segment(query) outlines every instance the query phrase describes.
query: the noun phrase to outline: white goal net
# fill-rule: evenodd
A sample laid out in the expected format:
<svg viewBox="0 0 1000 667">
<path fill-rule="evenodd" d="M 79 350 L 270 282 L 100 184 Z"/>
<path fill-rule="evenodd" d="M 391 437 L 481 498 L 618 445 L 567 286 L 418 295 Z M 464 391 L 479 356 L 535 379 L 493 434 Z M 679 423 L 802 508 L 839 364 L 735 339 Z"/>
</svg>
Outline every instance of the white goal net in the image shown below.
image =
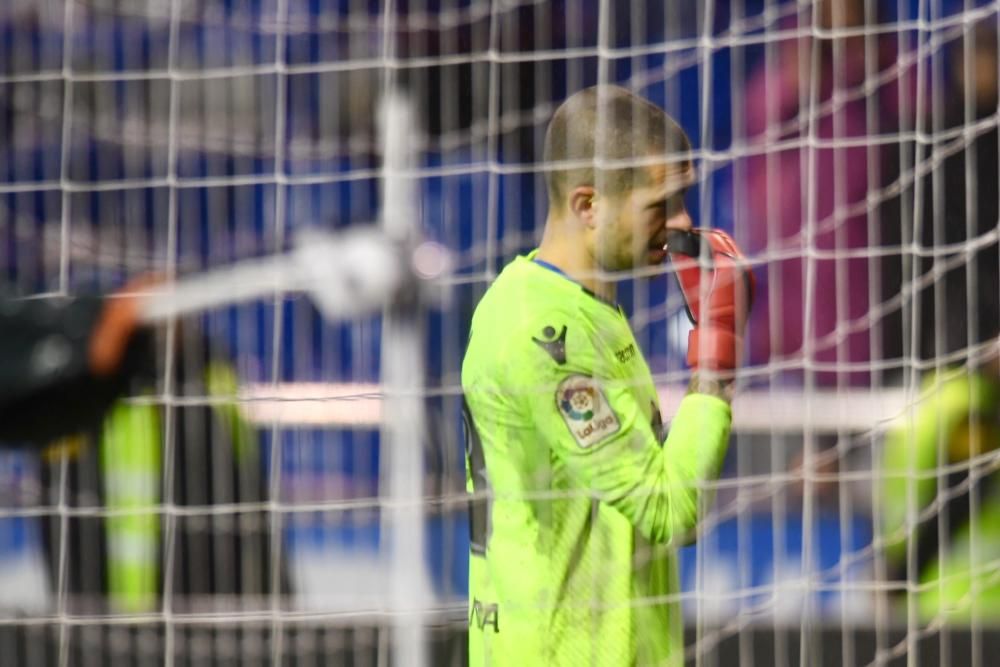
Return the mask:
<svg viewBox="0 0 1000 667">
<path fill-rule="evenodd" d="M 547 208 L 541 145 L 550 115 L 571 93 L 600 82 L 623 85 L 665 108 L 690 136 L 698 179 L 686 201 L 696 225 L 728 230 L 750 257 L 759 284 L 734 406 L 734 436 L 697 543 L 679 554 L 686 657 L 694 665 L 992 664 L 1000 646 L 1000 361 L 998 109 L 998 2 L 979 0 L 9 0 L 0 3 L 0 267 L 3 291 L 22 299 L 112 291 L 141 273 L 181 278 L 290 251 L 311 234 L 381 229 L 407 249 L 417 281 L 378 311 L 331 320 L 303 293 L 284 289 L 170 320 L 155 330 L 156 363 L 145 384 L 115 407 L 104 426 L 37 453 L 7 442 L 0 453 L 0 663 L 16 665 L 465 665 L 469 533 L 459 373 L 472 311 L 503 265 L 538 244 Z M 669 416 L 685 390 L 687 319 L 668 266 L 623 277 L 617 290 Z M 379 120 L 384 101 L 401 91 L 408 124 L 388 129 Z"/>
</svg>

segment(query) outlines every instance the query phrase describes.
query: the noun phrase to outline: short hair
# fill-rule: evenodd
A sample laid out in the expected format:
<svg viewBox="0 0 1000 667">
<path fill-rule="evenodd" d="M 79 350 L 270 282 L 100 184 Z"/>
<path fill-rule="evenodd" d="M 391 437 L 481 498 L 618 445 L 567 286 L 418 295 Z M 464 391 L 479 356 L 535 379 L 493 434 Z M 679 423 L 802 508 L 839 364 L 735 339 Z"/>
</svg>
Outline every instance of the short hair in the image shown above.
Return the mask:
<svg viewBox="0 0 1000 667">
<path fill-rule="evenodd" d="M 544 157 L 546 165 L 566 161 L 587 161 L 592 164 L 564 168 L 548 167 L 546 177 L 550 205 L 555 205 L 573 188 L 585 185 L 593 186 L 610 195 L 619 195 L 636 186 L 647 178 L 644 165 L 626 166 L 595 169 L 594 161 L 617 161 L 690 152 L 690 142 L 681 127 L 661 108 L 621 87 L 610 85 L 589 87 L 576 93 L 563 102 L 552 117 L 545 136 Z"/>
</svg>

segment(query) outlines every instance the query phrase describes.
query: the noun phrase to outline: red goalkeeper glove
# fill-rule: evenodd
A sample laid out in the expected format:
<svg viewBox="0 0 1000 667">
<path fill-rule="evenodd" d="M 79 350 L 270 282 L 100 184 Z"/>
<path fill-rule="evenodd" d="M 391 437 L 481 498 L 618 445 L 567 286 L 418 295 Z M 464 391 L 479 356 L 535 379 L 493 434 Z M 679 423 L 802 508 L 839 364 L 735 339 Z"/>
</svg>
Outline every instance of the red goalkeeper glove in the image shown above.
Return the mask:
<svg viewBox="0 0 1000 667">
<path fill-rule="evenodd" d="M 747 317 L 751 308 L 755 289 L 755 279 L 742 253 L 731 237 L 721 230 L 702 229 L 690 233 L 674 232 L 668 237 L 668 249 L 686 305 L 688 315 L 695 327 L 689 334 L 687 361 L 692 368 L 719 371 L 733 371 L 737 366 Z"/>
</svg>

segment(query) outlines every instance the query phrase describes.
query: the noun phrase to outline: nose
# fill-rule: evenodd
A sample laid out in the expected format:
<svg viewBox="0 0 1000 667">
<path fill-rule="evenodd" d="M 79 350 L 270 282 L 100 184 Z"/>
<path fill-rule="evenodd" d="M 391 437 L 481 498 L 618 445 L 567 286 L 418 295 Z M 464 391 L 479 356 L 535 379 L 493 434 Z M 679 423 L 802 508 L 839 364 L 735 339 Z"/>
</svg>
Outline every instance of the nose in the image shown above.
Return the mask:
<svg viewBox="0 0 1000 667">
<path fill-rule="evenodd" d="M 665 228 L 669 230 L 689 231 L 693 228 L 693 224 L 689 214 L 686 209 L 679 212 L 666 220 Z"/>
</svg>

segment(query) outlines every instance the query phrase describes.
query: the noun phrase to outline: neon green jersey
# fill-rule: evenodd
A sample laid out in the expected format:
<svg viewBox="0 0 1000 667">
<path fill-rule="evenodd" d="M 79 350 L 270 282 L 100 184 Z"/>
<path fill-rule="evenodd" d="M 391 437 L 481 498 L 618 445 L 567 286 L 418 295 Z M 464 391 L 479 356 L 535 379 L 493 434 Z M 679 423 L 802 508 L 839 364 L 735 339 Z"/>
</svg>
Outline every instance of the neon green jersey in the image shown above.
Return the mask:
<svg viewBox="0 0 1000 667">
<path fill-rule="evenodd" d="M 662 442 L 657 396 L 651 375 L 623 313 L 557 272 L 521 256 L 506 267 L 477 306 L 462 372 L 466 411 L 468 486 L 473 493 L 469 608 L 470 666 L 548 665 L 678 665 L 684 663 L 675 553 L 695 527 L 702 482 L 716 475 L 725 452 L 731 418 L 728 404 L 707 395 L 687 395 Z"/>
<path fill-rule="evenodd" d="M 922 618 L 958 621 L 978 618 L 996 622 L 1000 617 L 1000 583 L 996 579 L 996 560 L 1000 553 L 1000 473 L 994 471 L 977 479 L 978 511 L 972 515 L 966 465 L 981 474 L 991 468 L 980 457 L 998 446 L 997 427 L 1000 407 L 1000 387 L 995 378 L 956 367 L 927 375 L 912 415 L 897 422 L 887 434 L 884 445 L 881 514 L 881 524 L 887 561 L 898 576 L 918 577 L 922 587 L 914 594 Z M 912 543 L 917 572 L 908 572 L 908 543 Z M 942 477 L 941 468 L 954 467 L 953 472 Z M 942 525 L 947 532 L 945 541 L 939 542 Z M 932 504 L 941 505 L 929 514 Z"/>
</svg>

